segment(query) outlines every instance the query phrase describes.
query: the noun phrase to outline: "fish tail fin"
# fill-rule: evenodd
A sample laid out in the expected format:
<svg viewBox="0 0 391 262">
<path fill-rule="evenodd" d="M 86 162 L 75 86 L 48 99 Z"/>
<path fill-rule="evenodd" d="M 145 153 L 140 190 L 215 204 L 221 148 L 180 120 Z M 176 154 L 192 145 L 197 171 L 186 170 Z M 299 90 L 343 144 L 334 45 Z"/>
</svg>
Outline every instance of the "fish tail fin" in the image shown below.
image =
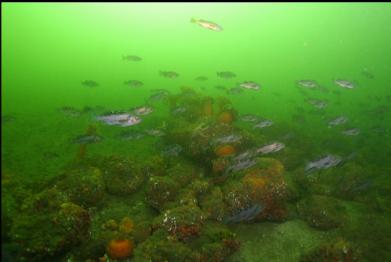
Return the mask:
<svg viewBox="0 0 391 262">
<path fill-rule="evenodd" d="M 197 21 L 197 19 L 192 17 L 190 21 L 192 23 L 196 23 Z"/>
</svg>

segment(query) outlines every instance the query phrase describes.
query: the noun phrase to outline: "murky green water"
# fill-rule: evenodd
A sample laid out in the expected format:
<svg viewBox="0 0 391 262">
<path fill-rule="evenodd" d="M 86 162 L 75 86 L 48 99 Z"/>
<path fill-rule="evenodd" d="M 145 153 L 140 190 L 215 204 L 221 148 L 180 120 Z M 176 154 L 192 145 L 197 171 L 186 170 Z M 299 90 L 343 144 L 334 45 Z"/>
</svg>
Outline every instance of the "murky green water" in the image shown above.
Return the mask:
<svg viewBox="0 0 391 262">
<path fill-rule="evenodd" d="M 246 3 L 54 4 L 5 3 L 2 7 L 2 248 L 4 261 L 93 261 L 98 259 L 132 261 L 386 261 L 391 259 L 390 251 L 391 95 L 391 3 L 347 3 Z"/>
</svg>

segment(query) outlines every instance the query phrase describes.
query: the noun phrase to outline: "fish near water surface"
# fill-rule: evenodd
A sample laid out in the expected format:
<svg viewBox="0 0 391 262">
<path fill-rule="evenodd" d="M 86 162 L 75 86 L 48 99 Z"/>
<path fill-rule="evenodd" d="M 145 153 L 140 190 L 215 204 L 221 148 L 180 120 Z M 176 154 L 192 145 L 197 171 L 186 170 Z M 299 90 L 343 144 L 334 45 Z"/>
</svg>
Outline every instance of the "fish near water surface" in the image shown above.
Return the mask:
<svg viewBox="0 0 391 262">
<path fill-rule="evenodd" d="M 194 23 L 204 28 L 214 31 L 219 32 L 223 30 L 223 28 L 219 25 L 213 22 L 201 19 L 199 19 L 191 18 L 191 23 Z"/>
<path fill-rule="evenodd" d="M 221 72 L 217 72 L 217 76 L 224 79 L 231 79 L 236 77 L 236 74 L 230 71 L 219 71 Z"/>
<path fill-rule="evenodd" d="M 260 85 L 255 82 L 251 81 L 245 81 L 247 82 L 243 82 L 239 84 L 239 86 L 245 89 L 254 90 L 258 90 L 260 89 Z"/>
<path fill-rule="evenodd" d="M 312 80 L 300 80 L 296 82 L 298 83 L 297 84 L 302 87 L 310 89 L 314 89 L 319 86 L 318 85 L 316 81 Z"/>
<path fill-rule="evenodd" d="M 99 86 L 99 83 L 93 80 L 85 80 L 81 82 L 81 84 L 87 87 L 91 87 L 91 88 Z"/>
<path fill-rule="evenodd" d="M 124 84 L 125 85 L 126 85 L 130 87 L 140 87 L 144 85 L 143 82 L 142 82 L 138 80 L 127 80 L 129 81 L 125 81 Z"/>
<path fill-rule="evenodd" d="M 334 80 L 335 84 L 343 88 L 348 89 L 352 89 L 356 87 L 353 83 L 347 80 L 339 79 Z"/>
<path fill-rule="evenodd" d="M 208 77 L 204 76 L 199 76 L 194 79 L 197 81 L 207 81 L 208 79 Z"/>
<path fill-rule="evenodd" d="M 142 60 L 142 58 L 138 56 L 134 55 L 125 55 L 121 57 L 123 58 L 121 59 L 128 61 L 138 62 Z"/>
<path fill-rule="evenodd" d="M 179 74 L 177 72 L 171 71 L 161 71 L 159 72 L 160 76 L 167 78 L 175 78 L 179 77 Z"/>
</svg>

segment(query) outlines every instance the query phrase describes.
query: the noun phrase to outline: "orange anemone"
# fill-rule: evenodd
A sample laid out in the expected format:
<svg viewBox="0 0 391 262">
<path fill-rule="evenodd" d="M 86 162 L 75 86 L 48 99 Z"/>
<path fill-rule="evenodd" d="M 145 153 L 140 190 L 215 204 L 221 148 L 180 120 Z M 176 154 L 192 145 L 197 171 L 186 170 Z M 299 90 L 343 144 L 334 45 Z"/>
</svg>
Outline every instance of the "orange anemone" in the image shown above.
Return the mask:
<svg viewBox="0 0 391 262">
<path fill-rule="evenodd" d="M 221 113 L 218 117 L 218 122 L 220 123 L 224 123 L 228 124 L 232 123 L 233 119 L 234 119 L 232 113 L 228 111 L 225 111 Z"/>
<path fill-rule="evenodd" d="M 203 112 L 204 116 L 212 116 L 213 114 L 213 100 L 211 98 L 207 98 L 204 102 L 203 108 Z"/>
<path fill-rule="evenodd" d="M 128 257 L 132 254 L 134 247 L 134 245 L 132 241 L 125 239 L 114 239 L 112 240 L 111 240 L 107 247 L 107 251 L 109 256 L 113 259 L 123 259 Z"/>
<path fill-rule="evenodd" d="M 221 156 L 228 156 L 234 154 L 236 151 L 234 147 L 230 145 L 225 145 L 218 147 L 215 151 L 216 155 Z"/>
</svg>

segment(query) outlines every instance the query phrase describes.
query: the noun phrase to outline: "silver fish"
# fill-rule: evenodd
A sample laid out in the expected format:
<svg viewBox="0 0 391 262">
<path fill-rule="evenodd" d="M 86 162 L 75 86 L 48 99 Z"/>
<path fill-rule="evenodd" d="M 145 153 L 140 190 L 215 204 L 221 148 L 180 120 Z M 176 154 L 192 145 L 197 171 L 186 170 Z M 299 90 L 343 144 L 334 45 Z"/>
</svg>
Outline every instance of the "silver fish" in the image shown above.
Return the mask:
<svg viewBox="0 0 391 262">
<path fill-rule="evenodd" d="M 241 121 L 250 122 L 255 122 L 260 118 L 257 116 L 249 114 L 244 114 L 246 115 L 242 115 L 240 118 Z"/>
<path fill-rule="evenodd" d="M 252 81 L 248 81 L 241 83 L 239 86 L 245 89 L 258 90 L 260 89 L 260 85 Z"/>
<path fill-rule="evenodd" d="M 141 106 L 143 107 L 139 107 L 134 109 L 134 113 L 137 115 L 147 115 L 153 112 L 153 108 L 146 106 Z"/>
<path fill-rule="evenodd" d="M 95 135 L 81 135 L 73 139 L 73 143 L 82 144 L 88 144 L 100 142 L 103 138 L 101 136 Z"/>
<path fill-rule="evenodd" d="M 300 80 L 296 82 L 298 83 L 297 84 L 302 87 L 312 89 L 316 88 L 318 85 L 316 81 L 312 80 Z"/>
<path fill-rule="evenodd" d="M 254 126 L 253 128 L 263 128 L 271 126 L 273 123 L 271 120 L 264 120 L 255 125 Z"/>
<path fill-rule="evenodd" d="M 212 144 L 221 144 L 234 143 L 240 141 L 242 138 L 242 136 L 233 134 L 222 137 L 216 138 L 212 141 Z"/>
<path fill-rule="evenodd" d="M 254 150 L 248 150 L 246 151 L 242 153 L 241 153 L 233 158 L 234 161 L 238 163 L 239 162 L 246 160 L 248 160 L 255 156 L 255 152 L 252 151 Z"/>
<path fill-rule="evenodd" d="M 96 117 L 97 120 L 102 121 L 109 125 L 118 125 L 124 127 L 136 125 L 140 123 L 142 121 L 141 118 L 132 115 L 128 113 L 111 113 L 113 114 L 108 114 Z"/>
<path fill-rule="evenodd" d="M 333 126 L 342 125 L 340 124 L 345 124 L 347 122 L 347 118 L 343 116 L 339 116 L 341 117 L 338 117 L 334 119 L 329 122 L 329 128 Z"/>
<path fill-rule="evenodd" d="M 326 107 L 327 106 L 327 102 L 321 100 L 315 99 L 309 99 L 306 101 L 315 107 L 319 109 L 322 109 Z"/>
<path fill-rule="evenodd" d="M 358 128 L 354 128 L 352 129 L 348 129 L 341 132 L 345 135 L 352 136 L 356 136 L 360 134 L 360 130 Z"/>
<path fill-rule="evenodd" d="M 339 86 L 343 88 L 350 89 L 356 88 L 355 87 L 355 85 L 351 82 L 347 80 L 337 79 L 333 82 Z"/>
<path fill-rule="evenodd" d="M 240 161 L 238 162 L 233 164 L 227 168 L 224 172 L 223 176 L 225 176 L 233 172 L 236 172 L 247 169 L 255 165 L 258 162 L 254 159 L 246 159 L 242 161 Z"/>
<path fill-rule="evenodd" d="M 309 163 L 306 165 L 305 170 L 307 172 L 317 169 L 319 170 L 321 169 L 325 169 L 329 168 L 334 167 L 341 163 L 342 159 L 340 156 L 335 155 L 331 155 L 329 154 L 319 159 Z"/>
<path fill-rule="evenodd" d="M 285 148 L 285 144 L 277 142 L 275 142 L 270 144 L 269 144 L 262 147 L 256 150 L 257 153 L 266 154 L 270 153 L 277 152 Z"/>
</svg>

